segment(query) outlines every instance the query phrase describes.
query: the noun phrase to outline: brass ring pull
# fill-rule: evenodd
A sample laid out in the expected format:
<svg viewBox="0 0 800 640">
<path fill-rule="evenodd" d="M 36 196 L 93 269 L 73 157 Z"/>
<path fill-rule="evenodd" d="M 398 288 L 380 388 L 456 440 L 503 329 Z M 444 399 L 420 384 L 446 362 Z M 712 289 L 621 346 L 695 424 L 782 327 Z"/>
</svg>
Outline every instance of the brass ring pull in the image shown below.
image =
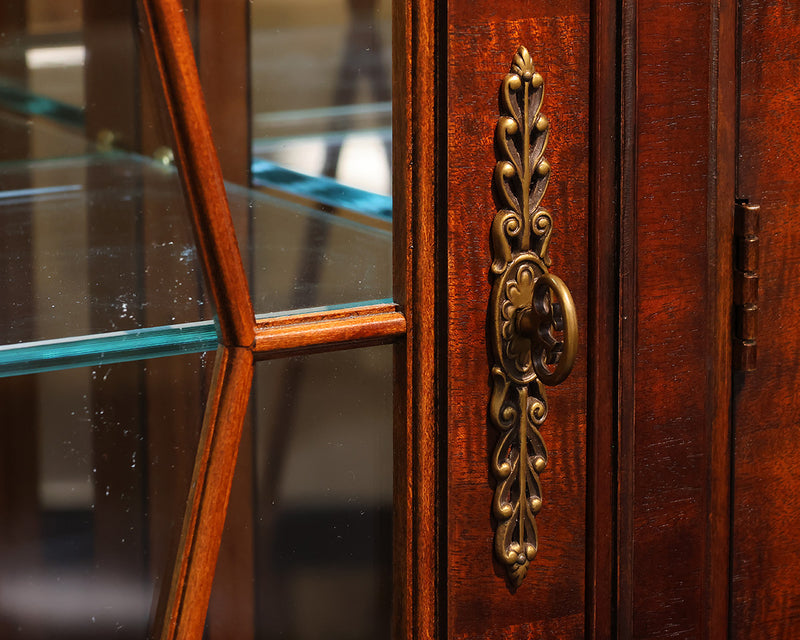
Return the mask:
<svg viewBox="0 0 800 640">
<path fill-rule="evenodd" d="M 548 250 L 553 227 L 552 215 L 540 206 L 552 169 L 543 156 L 549 135 L 549 122 L 540 111 L 544 93 L 544 78 L 535 70 L 527 49 L 520 47 L 500 88 L 501 112 L 495 130 L 497 161 L 494 171 L 494 187 L 499 206 L 491 226 L 493 287 L 489 315 L 493 388 L 489 409 L 490 420 L 500 433 L 490 464 L 496 482 L 492 511 L 496 521 L 494 550 L 514 586 L 520 585 L 539 549 L 535 517 L 544 505 L 540 475 L 547 467 L 548 453 L 540 430 L 549 412 L 545 387 L 560 384 L 572 371 L 578 348 L 577 312 L 569 290 L 562 280 L 549 272 L 551 261 Z"/>
<path fill-rule="evenodd" d="M 576 310 L 570 291 L 562 280 L 553 274 L 545 273 L 538 278 L 534 285 L 531 307 L 517 312 L 516 326 L 519 332 L 531 341 L 532 360 L 535 371 L 541 381 L 548 386 L 554 386 L 563 382 L 572 370 L 577 352 L 578 335 Z M 565 337 L 559 342 L 553 335 L 553 329 L 563 331 Z M 555 294 L 558 303 L 553 302 L 551 292 Z M 555 362 L 554 370 L 548 367 Z"/>
</svg>

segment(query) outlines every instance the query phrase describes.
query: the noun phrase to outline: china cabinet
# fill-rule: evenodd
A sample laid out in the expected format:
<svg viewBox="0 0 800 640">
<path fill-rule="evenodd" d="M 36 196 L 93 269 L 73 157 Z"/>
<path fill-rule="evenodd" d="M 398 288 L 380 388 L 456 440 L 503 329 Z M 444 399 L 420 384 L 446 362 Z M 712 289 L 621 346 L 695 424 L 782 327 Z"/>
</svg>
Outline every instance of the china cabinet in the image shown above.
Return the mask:
<svg viewBox="0 0 800 640">
<path fill-rule="evenodd" d="M 794 467 L 798 347 L 796 200 L 800 105 L 796 77 L 800 9 L 788 0 L 699 1 L 319 0 L 155 0 L 100 2 L 26 0 L 0 8 L 0 377 L 0 635 L 5 638 L 274 638 L 794 638 L 800 625 L 800 564 L 794 523 L 799 483 Z"/>
</svg>

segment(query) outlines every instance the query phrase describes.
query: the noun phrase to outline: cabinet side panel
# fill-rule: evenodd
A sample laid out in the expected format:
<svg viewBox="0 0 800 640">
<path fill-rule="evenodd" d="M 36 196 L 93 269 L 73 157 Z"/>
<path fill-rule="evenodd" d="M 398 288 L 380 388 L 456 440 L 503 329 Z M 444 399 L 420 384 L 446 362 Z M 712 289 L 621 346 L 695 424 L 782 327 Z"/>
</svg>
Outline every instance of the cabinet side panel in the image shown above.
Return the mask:
<svg viewBox="0 0 800 640">
<path fill-rule="evenodd" d="M 797 222 L 797 203 L 800 199 L 800 181 L 796 162 L 800 149 L 800 91 L 796 82 L 800 50 L 800 9 L 795 1 L 746 1 L 741 7 L 740 128 L 737 194 L 761 206 L 759 239 L 758 348 L 756 371 L 735 377 L 734 415 L 735 447 L 733 519 L 733 572 L 732 627 L 734 638 L 796 638 L 800 632 L 800 555 L 797 550 L 797 514 L 800 507 L 800 483 L 795 464 L 800 451 L 796 425 L 800 414 L 800 278 L 800 226 Z"/>
</svg>

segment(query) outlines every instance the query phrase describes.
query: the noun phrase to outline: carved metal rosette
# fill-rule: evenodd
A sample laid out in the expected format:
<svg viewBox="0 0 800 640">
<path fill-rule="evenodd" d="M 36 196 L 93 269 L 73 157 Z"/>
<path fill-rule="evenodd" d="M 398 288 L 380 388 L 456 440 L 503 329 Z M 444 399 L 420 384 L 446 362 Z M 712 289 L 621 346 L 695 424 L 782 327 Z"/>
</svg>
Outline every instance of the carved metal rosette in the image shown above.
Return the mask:
<svg viewBox="0 0 800 640">
<path fill-rule="evenodd" d="M 539 475 L 547 465 L 548 453 L 539 429 L 549 413 L 545 385 L 557 385 L 570 373 L 577 349 L 577 323 L 571 295 L 562 281 L 548 272 L 551 263 L 548 251 L 553 222 L 550 214 L 540 206 L 552 169 L 544 157 L 549 134 L 549 121 L 540 111 L 544 92 L 543 76 L 536 72 L 527 49 L 520 47 L 501 86 L 501 115 L 496 125 L 495 142 L 498 159 L 494 173 L 494 185 L 500 204 L 491 228 L 493 250 L 490 331 L 494 361 L 492 367 L 493 389 L 490 405 L 490 420 L 501 433 L 491 459 L 491 470 L 497 482 L 493 502 L 493 515 L 496 520 L 495 551 L 500 561 L 507 566 L 510 580 L 516 587 L 522 582 L 539 547 L 535 519 L 543 504 Z"/>
</svg>

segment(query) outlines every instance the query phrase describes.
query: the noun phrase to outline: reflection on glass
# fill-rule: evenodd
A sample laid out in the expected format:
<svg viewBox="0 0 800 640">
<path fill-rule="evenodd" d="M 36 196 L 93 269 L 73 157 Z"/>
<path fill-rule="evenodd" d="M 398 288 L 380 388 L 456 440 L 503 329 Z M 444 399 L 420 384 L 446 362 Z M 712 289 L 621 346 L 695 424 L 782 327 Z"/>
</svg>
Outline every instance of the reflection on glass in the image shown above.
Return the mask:
<svg viewBox="0 0 800 640">
<path fill-rule="evenodd" d="M 299 174 L 320 178 L 319 183 L 342 197 L 341 204 L 331 198 L 319 200 L 325 205 L 349 207 L 359 191 L 362 199 L 370 202 L 367 211 L 391 208 L 391 0 L 255 0 L 252 7 L 253 155 L 255 159 L 253 175 L 255 184 L 308 197 L 307 185 L 298 194 Z"/>
<path fill-rule="evenodd" d="M 113 152 L 68 159 L 0 164 L 0 253 L 7 281 L 14 284 L 0 300 L 0 375 L 31 371 L 32 361 L 47 360 L 52 367 L 91 362 L 92 352 L 113 360 L 213 349 L 216 334 L 176 170 L 129 153 Z M 232 211 L 236 214 L 242 253 L 248 262 L 255 309 L 258 314 L 323 306 L 347 305 L 391 296 L 391 232 L 231 185 L 229 192 Z"/>
<path fill-rule="evenodd" d="M 0 475 L 3 479 L 0 506 L 0 638 L 126 638 L 141 640 L 146 636 L 156 584 L 168 580 L 171 549 L 179 533 L 205 401 L 207 372 L 214 362 L 212 353 L 190 355 L 0 379 L 0 403 L 3 407 L 3 419 L 0 423 Z"/>
<path fill-rule="evenodd" d="M 8 1 L 0 13 L 0 137 L 0 401 L 0 638 L 144 638 L 158 584 L 166 581 L 171 547 L 182 516 L 202 416 L 216 331 L 176 170 L 151 156 L 169 141 L 154 107 L 157 91 L 137 49 L 135 16 L 129 3 Z M 390 0 L 257 0 L 253 5 L 254 141 L 253 184 L 229 187 L 230 202 L 257 315 L 359 304 L 391 297 Z M 282 632 L 299 638 L 387 636 L 391 579 L 391 349 L 377 348 L 258 364 L 252 430 L 245 429 L 244 464 L 228 516 L 229 532 L 242 523 L 233 551 L 223 546 L 214 599 L 208 625 L 237 618 L 262 637 Z M 238 606 L 249 601 L 249 614 L 237 617 Z M 316 603 L 314 616 L 308 616 L 308 599 Z M 250 596 L 232 597 L 244 585 Z"/>
<path fill-rule="evenodd" d="M 249 595 L 244 591 L 236 599 L 241 609 L 239 618 L 255 620 L 255 638 L 285 637 L 305 640 L 339 638 L 365 639 L 386 638 L 390 635 L 391 608 L 392 418 L 392 348 L 384 346 L 257 363 L 254 385 L 253 409 L 254 441 L 252 450 L 255 557 L 255 583 L 236 586 L 250 592 L 254 615 L 246 610 Z M 212 599 L 222 597 L 226 564 L 236 562 L 222 555 Z M 223 545 L 241 537 L 241 527 L 227 527 Z"/>
</svg>

